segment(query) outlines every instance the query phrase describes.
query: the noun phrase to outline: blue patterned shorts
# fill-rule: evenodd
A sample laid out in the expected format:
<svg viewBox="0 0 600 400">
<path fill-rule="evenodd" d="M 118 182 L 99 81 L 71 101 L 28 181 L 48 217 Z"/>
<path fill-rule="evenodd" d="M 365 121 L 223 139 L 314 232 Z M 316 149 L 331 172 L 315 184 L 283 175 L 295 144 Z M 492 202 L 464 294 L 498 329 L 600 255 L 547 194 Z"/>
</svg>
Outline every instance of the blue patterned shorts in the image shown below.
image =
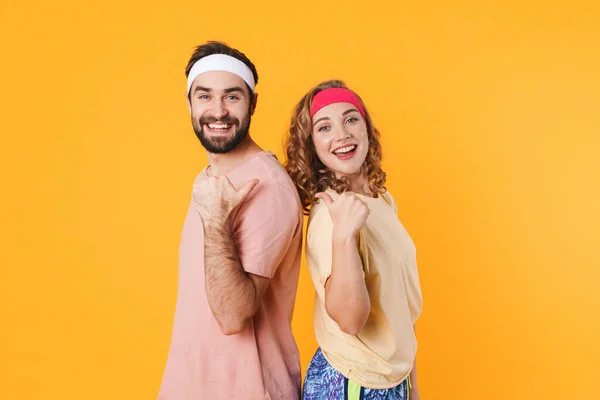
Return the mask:
<svg viewBox="0 0 600 400">
<path fill-rule="evenodd" d="M 407 380 L 405 380 L 396 387 L 388 389 L 370 389 L 361 387 L 350 381 L 330 365 L 323 355 L 320 348 L 318 348 L 308 367 L 304 383 L 303 395 L 302 400 L 408 400 L 408 389 Z M 358 386 L 360 394 L 353 390 Z"/>
</svg>

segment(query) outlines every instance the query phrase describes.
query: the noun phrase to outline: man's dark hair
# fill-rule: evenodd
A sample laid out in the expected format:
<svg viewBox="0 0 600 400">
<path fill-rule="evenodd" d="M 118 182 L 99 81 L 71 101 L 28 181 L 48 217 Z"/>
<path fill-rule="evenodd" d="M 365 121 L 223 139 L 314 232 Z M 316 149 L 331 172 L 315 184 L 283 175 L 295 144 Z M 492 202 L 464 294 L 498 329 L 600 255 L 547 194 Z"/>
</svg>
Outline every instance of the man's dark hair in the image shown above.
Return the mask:
<svg viewBox="0 0 600 400">
<path fill-rule="evenodd" d="M 255 66 L 244 53 L 222 42 L 216 41 L 209 41 L 201 45 L 197 46 L 194 52 L 190 58 L 185 70 L 186 79 L 187 78 L 191 69 L 196 62 L 202 58 L 214 54 L 224 54 L 236 58 L 246 64 L 253 74 L 255 85 L 258 83 L 258 74 Z M 246 84 L 251 96 L 254 96 L 254 91 Z"/>
</svg>

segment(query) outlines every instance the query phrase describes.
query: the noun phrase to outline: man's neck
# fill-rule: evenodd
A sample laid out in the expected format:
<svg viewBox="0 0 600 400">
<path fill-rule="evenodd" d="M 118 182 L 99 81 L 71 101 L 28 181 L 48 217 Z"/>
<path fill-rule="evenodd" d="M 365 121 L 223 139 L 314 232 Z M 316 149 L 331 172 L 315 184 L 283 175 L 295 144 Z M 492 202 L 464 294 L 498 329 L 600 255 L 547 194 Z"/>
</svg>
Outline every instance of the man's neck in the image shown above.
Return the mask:
<svg viewBox="0 0 600 400">
<path fill-rule="evenodd" d="M 228 153 L 222 154 L 208 153 L 209 165 L 207 172 L 209 176 L 222 176 L 228 173 L 238 165 L 259 152 L 263 151 L 248 135 L 241 144 L 232 151 Z"/>
</svg>

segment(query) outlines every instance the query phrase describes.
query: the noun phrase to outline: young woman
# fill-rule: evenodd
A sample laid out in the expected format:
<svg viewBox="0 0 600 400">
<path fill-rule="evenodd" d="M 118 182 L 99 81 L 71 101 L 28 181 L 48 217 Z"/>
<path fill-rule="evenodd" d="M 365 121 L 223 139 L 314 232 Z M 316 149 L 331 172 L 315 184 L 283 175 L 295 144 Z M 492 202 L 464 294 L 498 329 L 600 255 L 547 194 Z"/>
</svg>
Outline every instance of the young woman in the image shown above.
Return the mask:
<svg viewBox="0 0 600 400">
<path fill-rule="evenodd" d="M 385 187 L 386 175 L 381 168 L 381 150 L 379 135 L 361 98 L 338 80 L 324 82 L 311 89 L 295 107 L 286 144 L 286 168 L 299 192 L 305 213 L 309 214 L 306 243 L 307 262 L 316 291 L 314 318 L 315 335 L 319 346 L 307 370 L 303 392 L 303 400 L 374 399 L 419 399 L 415 363 L 417 346 L 414 325 L 421 312 L 421 293 L 416 261 L 416 251 L 412 240 L 398 218 L 396 203 Z"/>
</svg>

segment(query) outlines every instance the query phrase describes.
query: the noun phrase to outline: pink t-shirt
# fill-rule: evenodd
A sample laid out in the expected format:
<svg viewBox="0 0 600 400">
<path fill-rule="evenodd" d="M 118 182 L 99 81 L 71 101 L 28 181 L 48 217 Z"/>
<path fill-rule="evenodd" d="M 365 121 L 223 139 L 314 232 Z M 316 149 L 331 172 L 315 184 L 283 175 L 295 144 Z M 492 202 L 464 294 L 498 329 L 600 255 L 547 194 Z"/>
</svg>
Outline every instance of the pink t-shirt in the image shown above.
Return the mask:
<svg viewBox="0 0 600 400">
<path fill-rule="evenodd" d="M 228 336 L 223 334 L 209 307 L 205 291 L 204 258 L 204 242 L 202 222 L 192 199 L 184 224 L 180 245 L 180 252 L 177 301 L 170 349 L 158 398 L 162 400 L 217 400 L 222 399 L 267 400 L 295 400 L 299 398 L 301 379 L 299 353 L 291 329 L 291 323 L 297 287 L 301 257 L 303 220 L 300 201 L 294 185 L 275 155 L 269 152 L 259 152 L 226 175 L 237 189 L 256 177 L 260 181 L 232 219 L 236 247 L 245 271 L 271 279 L 255 317 L 243 332 Z M 206 168 L 196 177 L 196 182 L 207 178 Z"/>
</svg>

